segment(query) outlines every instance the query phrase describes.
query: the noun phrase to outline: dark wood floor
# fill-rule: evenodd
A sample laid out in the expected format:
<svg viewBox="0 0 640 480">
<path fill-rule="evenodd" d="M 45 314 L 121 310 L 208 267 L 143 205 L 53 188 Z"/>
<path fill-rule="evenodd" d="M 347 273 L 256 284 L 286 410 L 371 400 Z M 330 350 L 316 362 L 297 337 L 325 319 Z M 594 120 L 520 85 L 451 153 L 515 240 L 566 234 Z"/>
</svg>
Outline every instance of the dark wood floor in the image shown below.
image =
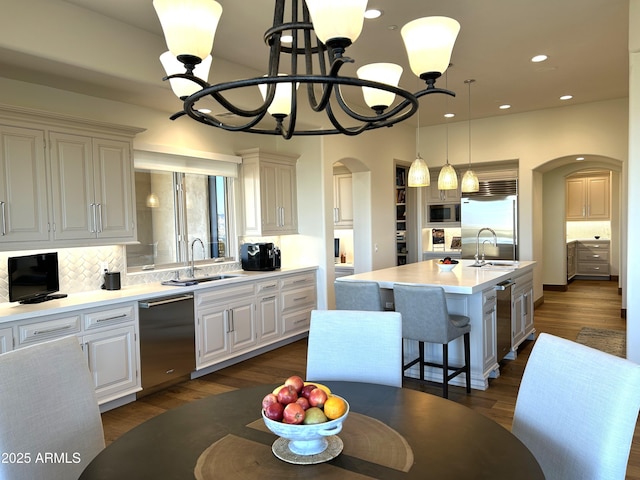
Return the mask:
<svg viewBox="0 0 640 480">
<path fill-rule="evenodd" d="M 182 383 L 143 398 L 135 402 L 102 414 L 107 445 L 130 429 L 158 414 L 187 402 L 235 389 L 261 384 L 276 383 L 293 374 L 304 376 L 306 368 L 306 339 L 200 378 Z M 624 330 L 626 325 L 620 314 L 621 304 L 617 282 L 589 280 L 576 280 L 570 284 L 567 292 L 544 291 L 544 302 L 535 312 L 535 324 L 538 332 L 546 332 L 569 339 L 574 340 L 583 326 Z M 519 348 L 517 359 L 502 361 L 500 378 L 490 379 L 490 388 L 485 391 L 473 390 L 468 396 L 462 388 L 450 386 L 450 399 L 465 405 L 494 420 L 510 430 L 519 383 L 534 341 L 527 341 Z M 627 479 L 640 480 L 640 428 L 637 428 L 630 456 Z M 405 381 L 405 387 L 440 394 L 440 388 L 435 386 L 424 386 L 412 381 Z"/>
</svg>

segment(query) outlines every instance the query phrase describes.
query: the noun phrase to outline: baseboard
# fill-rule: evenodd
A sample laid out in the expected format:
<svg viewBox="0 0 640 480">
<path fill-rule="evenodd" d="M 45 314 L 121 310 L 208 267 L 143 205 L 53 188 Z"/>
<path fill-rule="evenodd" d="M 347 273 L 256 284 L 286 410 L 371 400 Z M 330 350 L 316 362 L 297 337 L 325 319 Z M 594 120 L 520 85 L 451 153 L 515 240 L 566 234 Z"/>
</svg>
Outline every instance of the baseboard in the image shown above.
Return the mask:
<svg viewBox="0 0 640 480">
<path fill-rule="evenodd" d="M 568 285 L 555 285 L 543 284 L 543 290 L 552 291 L 557 291 L 564 292 L 568 290 Z"/>
</svg>

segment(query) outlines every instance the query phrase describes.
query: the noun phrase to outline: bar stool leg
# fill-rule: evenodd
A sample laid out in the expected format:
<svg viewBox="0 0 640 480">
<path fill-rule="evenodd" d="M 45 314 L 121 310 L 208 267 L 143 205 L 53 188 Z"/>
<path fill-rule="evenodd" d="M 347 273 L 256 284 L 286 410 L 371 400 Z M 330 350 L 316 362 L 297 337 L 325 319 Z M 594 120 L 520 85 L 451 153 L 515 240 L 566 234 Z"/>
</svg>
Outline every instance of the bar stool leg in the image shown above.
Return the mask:
<svg viewBox="0 0 640 480">
<path fill-rule="evenodd" d="M 469 333 L 465 333 L 463 338 L 464 340 L 465 369 L 466 385 L 466 392 L 469 393 L 471 392 L 471 384 L 470 361 L 470 337 Z"/>
<path fill-rule="evenodd" d="M 419 366 L 420 380 L 424 382 L 424 368 L 425 364 L 424 353 L 424 342 L 419 341 L 418 343 L 419 351 Z"/>
<path fill-rule="evenodd" d="M 443 398 L 448 398 L 448 375 L 449 377 L 448 370 L 449 372 L 448 365 L 448 344 L 443 344 Z"/>
</svg>

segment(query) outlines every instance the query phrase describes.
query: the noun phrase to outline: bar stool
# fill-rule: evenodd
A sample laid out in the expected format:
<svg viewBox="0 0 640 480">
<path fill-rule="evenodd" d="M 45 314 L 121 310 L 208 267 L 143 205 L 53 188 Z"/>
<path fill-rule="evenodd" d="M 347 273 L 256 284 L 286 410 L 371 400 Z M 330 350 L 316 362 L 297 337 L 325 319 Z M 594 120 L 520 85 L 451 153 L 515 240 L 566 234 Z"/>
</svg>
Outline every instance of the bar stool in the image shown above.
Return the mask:
<svg viewBox="0 0 640 480">
<path fill-rule="evenodd" d="M 418 341 L 419 353 L 418 357 L 402 367 L 403 372 L 418 362 L 420 369 L 420 380 L 424 380 L 424 365 L 441 368 L 443 372 L 443 397 L 448 399 L 448 382 L 461 373 L 466 373 L 466 390 L 469 394 L 471 390 L 470 359 L 470 319 L 466 316 L 449 314 L 447 307 L 444 289 L 440 287 L 430 287 L 418 285 L 394 284 L 394 297 L 395 311 L 402 314 L 403 334 L 403 339 L 414 340 Z M 460 367 L 450 366 L 448 362 L 448 343 L 464 335 L 464 365 Z M 424 358 L 424 342 L 442 344 L 442 363 L 426 362 Z"/>
<path fill-rule="evenodd" d="M 334 285 L 336 305 L 336 310 L 380 311 L 384 311 L 383 304 L 378 283 L 373 281 L 335 281 Z"/>
</svg>

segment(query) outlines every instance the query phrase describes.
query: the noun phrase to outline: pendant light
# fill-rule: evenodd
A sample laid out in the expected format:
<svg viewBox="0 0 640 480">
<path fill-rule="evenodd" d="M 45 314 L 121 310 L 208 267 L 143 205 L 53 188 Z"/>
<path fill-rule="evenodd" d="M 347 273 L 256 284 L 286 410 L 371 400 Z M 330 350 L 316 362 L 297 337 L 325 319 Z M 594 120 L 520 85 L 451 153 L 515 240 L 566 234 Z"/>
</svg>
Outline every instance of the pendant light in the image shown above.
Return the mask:
<svg viewBox="0 0 640 480">
<path fill-rule="evenodd" d="M 422 158 L 419 152 L 420 124 L 419 119 L 420 113 L 418 110 L 417 118 L 418 116 L 417 137 L 416 143 L 417 147 L 417 153 L 416 158 L 411 164 L 408 175 L 408 187 L 422 187 L 430 185 L 430 173 L 427 164 Z"/>
<path fill-rule="evenodd" d="M 442 168 L 439 175 L 438 182 L 438 189 L 442 191 L 445 190 L 454 190 L 458 188 L 458 181 L 457 174 L 453 166 L 449 165 L 448 152 L 448 122 L 446 125 L 446 164 Z M 445 82 L 448 77 L 448 74 L 445 78 Z"/>
<path fill-rule="evenodd" d="M 478 178 L 471 168 L 471 84 L 475 82 L 475 79 L 469 79 L 464 81 L 468 86 L 468 102 L 469 106 L 468 111 L 468 121 L 469 163 L 469 167 L 462 178 L 461 187 L 461 192 L 466 193 L 479 192 L 479 182 Z"/>
</svg>

